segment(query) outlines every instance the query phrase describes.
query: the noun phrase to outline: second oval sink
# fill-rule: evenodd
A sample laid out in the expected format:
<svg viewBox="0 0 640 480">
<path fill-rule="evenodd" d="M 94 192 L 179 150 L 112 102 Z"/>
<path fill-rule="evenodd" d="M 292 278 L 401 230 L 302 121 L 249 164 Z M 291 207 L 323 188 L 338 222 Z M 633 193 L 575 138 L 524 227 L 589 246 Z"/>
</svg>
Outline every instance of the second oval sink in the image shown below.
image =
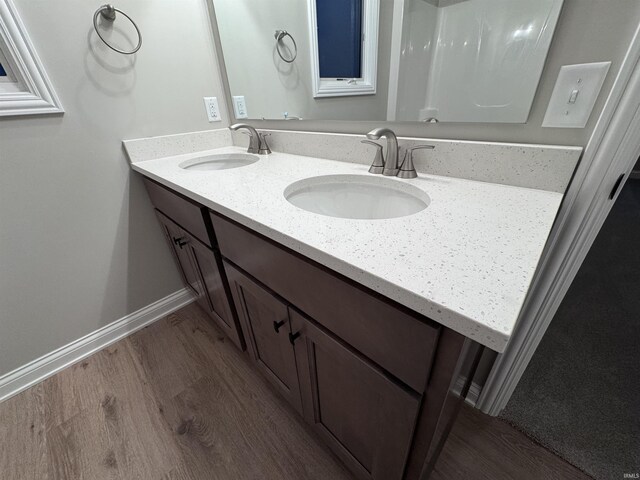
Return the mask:
<svg viewBox="0 0 640 480">
<path fill-rule="evenodd" d="M 401 217 L 414 214 L 426 209 L 430 202 L 429 196 L 418 188 L 407 183 L 379 177 L 370 177 L 363 175 L 329 175 L 309 178 L 292 183 L 285 189 L 284 194 L 286 200 L 298 207 L 310 212 L 333 217 L 355 219 L 385 219 Z"/>
<path fill-rule="evenodd" d="M 254 163 L 258 161 L 259 157 L 255 155 L 238 153 L 232 153 L 228 154 L 215 154 L 199 157 L 182 162 L 179 167 L 188 170 L 201 171 L 222 170 L 243 167 Z"/>
</svg>

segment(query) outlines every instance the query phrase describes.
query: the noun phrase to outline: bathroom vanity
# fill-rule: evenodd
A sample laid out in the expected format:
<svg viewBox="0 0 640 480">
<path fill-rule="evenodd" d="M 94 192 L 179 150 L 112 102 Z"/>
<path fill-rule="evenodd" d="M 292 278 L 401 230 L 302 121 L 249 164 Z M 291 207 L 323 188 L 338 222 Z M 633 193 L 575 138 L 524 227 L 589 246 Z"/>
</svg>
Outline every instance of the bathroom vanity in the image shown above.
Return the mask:
<svg viewBox="0 0 640 480">
<path fill-rule="evenodd" d="M 289 249 L 226 217 L 146 178 L 145 183 L 168 242 L 186 286 L 193 290 L 199 304 L 238 347 L 244 350 L 269 382 L 317 431 L 324 440 L 359 478 L 383 479 L 418 478 L 438 421 L 447 421 L 440 417 L 464 342 L 464 337 Z"/>
<path fill-rule="evenodd" d="M 367 174 L 367 165 L 280 153 L 250 158 L 241 147 L 227 146 L 190 154 L 150 154 L 145 161 L 136 161 L 136 145 L 128 144 L 133 169 L 141 173 L 162 228 L 183 279 L 212 320 L 246 354 L 277 392 L 307 421 L 357 478 L 383 480 L 424 478 L 455 416 L 461 393 L 466 393 L 483 346 L 501 352 L 508 340 L 562 195 L 557 193 L 425 174 L 410 180 L 389 179 Z M 394 191 L 412 196 L 419 206 L 415 213 L 397 216 L 397 207 L 363 205 L 343 192 L 378 187 L 382 200 L 394 197 Z M 311 194 L 311 204 L 327 204 L 327 212 L 312 212 L 297 196 Z M 339 209 L 340 199 L 359 208 Z M 205 159 L 217 159 L 224 163 L 204 166 Z M 324 195 L 325 186 L 335 195 Z"/>
</svg>

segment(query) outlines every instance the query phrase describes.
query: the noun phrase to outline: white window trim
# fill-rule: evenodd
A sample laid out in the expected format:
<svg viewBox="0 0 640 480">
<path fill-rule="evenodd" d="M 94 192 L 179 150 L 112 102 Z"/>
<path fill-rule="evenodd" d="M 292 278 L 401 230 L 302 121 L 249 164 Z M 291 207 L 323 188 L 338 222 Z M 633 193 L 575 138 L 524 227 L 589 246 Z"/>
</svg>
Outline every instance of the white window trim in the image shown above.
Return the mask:
<svg viewBox="0 0 640 480">
<path fill-rule="evenodd" d="M 362 78 L 343 80 L 324 78 L 320 78 L 316 6 L 316 0 L 309 0 L 308 9 L 310 38 L 312 86 L 314 98 L 362 95 L 372 95 L 376 93 L 378 42 L 379 18 L 379 0 L 363 0 L 363 21 Z"/>
<path fill-rule="evenodd" d="M 3 65 L 9 75 L 0 85 L 0 116 L 61 113 L 65 112 L 38 57 L 14 5 L 11 0 L 0 0 L 0 50 L 4 59 Z"/>
</svg>

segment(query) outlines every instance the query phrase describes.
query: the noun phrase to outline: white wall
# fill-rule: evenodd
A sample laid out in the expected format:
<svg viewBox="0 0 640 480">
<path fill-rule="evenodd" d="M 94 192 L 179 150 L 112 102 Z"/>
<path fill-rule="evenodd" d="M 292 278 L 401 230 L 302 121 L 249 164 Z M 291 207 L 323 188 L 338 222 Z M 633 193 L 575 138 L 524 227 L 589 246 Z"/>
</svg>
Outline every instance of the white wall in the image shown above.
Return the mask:
<svg viewBox="0 0 640 480">
<path fill-rule="evenodd" d="M 0 376 L 26 363 L 181 288 L 181 283 L 166 247 L 140 179 L 130 171 L 121 146 L 121 139 L 208 129 L 224 125 L 207 123 L 202 96 L 217 96 L 225 112 L 205 0 L 122 0 L 116 5 L 137 20 L 145 40 L 135 59 L 115 54 L 100 44 L 92 30 L 92 15 L 100 3 L 83 0 L 13 0 L 66 110 L 65 116 L 0 118 Z M 128 29 L 124 19 L 117 19 L 116 28 Z"/>
<path fill-rule="evenodd" d="M 249 118 L 283 118 L 283 113 L 305 118 L 343 120 L 357 118 L 386 118 L 389 60 L 392 13 L 392 1 L 381 1 L 378 59 L 378 82 L 376 95 L 314 99 L 312 91 L 308 0 L 213 0 L 232 95 L 245 95 Z M 298 47 L 298 57 L 290 65 L 280 59 L 275 50 L 275 29 L 286 30 L 294 36 Z M 284 42 L 290 45 L 288 37 Z"/>
</svg>

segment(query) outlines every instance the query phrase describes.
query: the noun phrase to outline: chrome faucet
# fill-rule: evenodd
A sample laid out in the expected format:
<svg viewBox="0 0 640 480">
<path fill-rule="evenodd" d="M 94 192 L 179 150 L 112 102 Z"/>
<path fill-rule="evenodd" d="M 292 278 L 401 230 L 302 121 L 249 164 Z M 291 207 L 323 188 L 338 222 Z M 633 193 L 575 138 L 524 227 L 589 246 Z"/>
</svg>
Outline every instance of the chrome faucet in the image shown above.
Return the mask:
<svg viewBox="0 0 640 480">
<path fill-rule="evenodd" d="M 259 135 L 255 128 L 250 125 L 242 123 L 238 123 L 230 126 L 229 125 L 229 129 L 236 131 L 240 129 L 244 129 L 248 130 L 250 138 L 249 146 L 246 153 L 259 154 L 264 154 L 267 152 L 260 152 L 260 146 L 261 140 Z"/>
<path fill-rule="evenodd" d="M 413 161 L 413 151 L 421 149 L 434 149 L 436 146 L 423 144 L 411 147 L 406 150 L 402 163 L 398 165 L 398 159 L 400 151 L 395 133 L 388 128 L 382 127 L 371 131 L 365 136 L 369 139 L 377 141 L 380 137 L 385 136 L 387 140 L 387 159 L 385 160 L 382 155 L 382 147 L 377 143 L 362 139 L 361 143 L 371 144 L 377 147 L 376 155 L 372 164 L 369 170 L 370 173 L 382 174 L 386 176 L 395 176 L 406 179 L 417 178 L 417 173 Z"/>
<path fill-rule="evenodd" d="M 399 152 L 397 138 L 394 132 L 390 128 L 382 127 L 373 130 L 365 135 L 369 140 L 378 140 L 383 136 L 385 136 L 387 141 L 387 157 L 384 163 L 384 167 L 382 174 L 386 176 L 393 176 L 397 175 L 399 171 L 398 162 L 398 158 Z"/>
</svg>

